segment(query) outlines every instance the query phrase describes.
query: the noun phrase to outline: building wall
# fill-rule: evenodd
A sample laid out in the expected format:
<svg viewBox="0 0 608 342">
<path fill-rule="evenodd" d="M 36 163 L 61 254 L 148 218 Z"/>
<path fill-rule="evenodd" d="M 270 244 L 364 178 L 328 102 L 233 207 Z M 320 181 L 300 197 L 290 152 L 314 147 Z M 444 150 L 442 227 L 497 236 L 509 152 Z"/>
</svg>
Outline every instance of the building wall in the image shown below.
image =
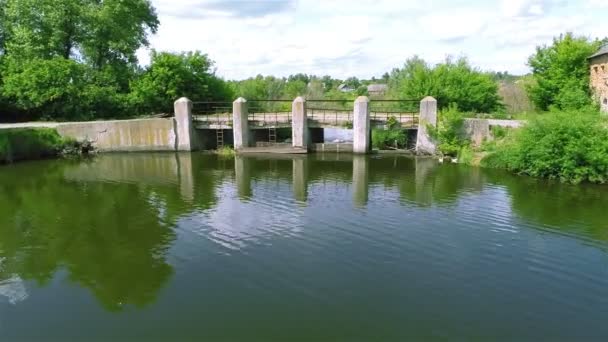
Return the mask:
<svg viewBox="0 0 608 342">
<path fill-rule="evenodd" d="M 177 138 L 174 118 L 159 118 L 157 119 L 146 119 L 103 121 L 60 123 L 55 127 L 60 135 L 82 141 L 86 140 L 91 141 L 98 151 L 102 152 L 135 151 L 176 151 Z"/>
<path fill-rule="evenodd" d="M 591 66 L 591 72 L 590 76 L 591 80 L 591 86 L 596 98 L 600 103 L 602 111 L 608 113 L 608 55 L 603 55 L 592 59 L 590 62 Z"/>
</svg>

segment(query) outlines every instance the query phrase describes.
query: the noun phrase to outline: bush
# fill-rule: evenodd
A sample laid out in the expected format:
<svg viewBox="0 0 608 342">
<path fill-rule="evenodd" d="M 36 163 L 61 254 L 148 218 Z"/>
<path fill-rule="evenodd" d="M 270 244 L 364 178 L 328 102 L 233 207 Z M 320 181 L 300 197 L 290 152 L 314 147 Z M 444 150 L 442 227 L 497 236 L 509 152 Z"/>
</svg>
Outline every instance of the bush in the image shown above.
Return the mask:
<svg viewBox="0 0 608 342">
<path fill-rule="evenodd" d="M 372 132 L 372 146 L 377 149 L 384 150 L 382 149 L 397 148 L 405 148 L 407 145 L 407 136 L 405 132 L 401 129 L 390 129 L 386 130 L 378 129 L 374 129 Z"/>
<path fill-rule="evenodd" d="M 442 111 L 439 116 L 438 124 L 437 128 L 429 127 L 429 132 L 432 138 L 436 140 L 438 144 L 437 146 L 440 153 L 449 156 L 457 156 L 462 149 L 470 145 L 470 141 L 464 136 L 463 131 L 464 119 L 468 115 L 460 111 L 454 106 L 452 106 L 447 109 Z"/>
<path fill-rule="evenodd" d="M 24 128 L 22 129 L 8 129 L 0 130 L 0 163 L 8 163 L 21 160 L 37 159 L 55 156 L 59 154 L 67 142 L 54 129 L 42 128 L 34 129 Z"/>
<path fill-rule="evenodd" d="M 482 160 L 482 165 L 487 167 L 504 168 L 517 173 L 538 177 L 544 177 L 574 183 L 586 182 L 603 183 L 608 182 L 608 130 L 606 124 L 597 112 L 556 112 L 540 116 L 532 120 L 524 127 L 517 131 L 510 134 L 501 142 L 496 145 L 494 151 Z"/>
</svg>

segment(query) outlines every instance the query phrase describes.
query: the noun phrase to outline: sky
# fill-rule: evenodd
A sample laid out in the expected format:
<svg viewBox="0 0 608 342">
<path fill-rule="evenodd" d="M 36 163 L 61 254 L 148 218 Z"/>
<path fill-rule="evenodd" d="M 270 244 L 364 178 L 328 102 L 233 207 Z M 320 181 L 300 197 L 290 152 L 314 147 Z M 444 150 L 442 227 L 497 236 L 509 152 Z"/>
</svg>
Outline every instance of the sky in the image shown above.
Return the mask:
<svg viewBox="0 0 608 342">
<path fill-rule="evenodd" d="M 157 33 L 150 38 L 150 49 L 175 52 L 199 50 L 214 60 L 217 74 L 227 79 L 245 79 L 259 74 L 281 76 L 299 73 L 330 75 L 337 78 L 357 77 L 362 78 L 380 77 L 384 73 L 404 64 L 407 58 L 417 55 L 433 64 L 440 62 L 448 56 L 466 56 L 474 66 L 483 70 L 507 71 L 513 74 L 526 74 L 529 70 L 525 63 L 537 45 L 550 44 L 554 36 L 568 32 L 595 38 L 608 37 L 608 0 L 257 0 L 152 0 L 160 19 L 161 25 Z M 142 64 L 149 64 L 149 50 L 143 49 L 138 53 Z"/>
</svg>

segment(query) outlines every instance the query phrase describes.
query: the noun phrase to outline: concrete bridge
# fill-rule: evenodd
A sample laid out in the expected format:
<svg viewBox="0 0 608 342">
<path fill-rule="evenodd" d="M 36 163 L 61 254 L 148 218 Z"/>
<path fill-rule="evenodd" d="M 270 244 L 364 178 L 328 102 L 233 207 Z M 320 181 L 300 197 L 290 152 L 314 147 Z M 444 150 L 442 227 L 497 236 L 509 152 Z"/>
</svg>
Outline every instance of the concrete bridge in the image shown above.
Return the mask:
<svg viewBox="0 0 608 342">
<path fill-rule="evenodd" d="M 190 150 L 206 148 L 215 140 L 215 147 L 222 147 L 226 141 L 231 141 L 235 149 L 242 152 L 255 152 L 251 148 L 260 147 L 267 148 L 257 152 L 269 152 L 268 145 L 276 144 L 277 129 L 291 129 L 290 153 L 304 153 L 312 149 L 315 144 L 323 143 L 323 129 L 330 128 L 353 129 L 353 143 L 343 151 L 358 153 L 367 153 L 371 151 L 371 129 L 377 127 L 385 128 L 389 122 L 399 125 L 402 129 L 416 131 L 416 149 L 418 153 L 431 154 L 435 152 L 435 146 L 428 135 L 427 125 L 435 126 L 437 122 L 437 103 L 434 98 L 428 97 L 422 100 L 418 112 L 374 109 L 370 100 L 364 95 L 355 100 L 352 109 L 332 109 L 314 108 L 314 103 L 323 101 L 307 101 L 299 96 L 291 103 L 291 111 L 261 111 L 250 107 L 247 100 L 240 98 L 233 102 L 231 110 L 227 105 L 212 113 L 194 114 L 194 106 L 201 103 L 194 103 L 184 97 L 175 103 L 175 116 L 179 127 L 188 126 L 191 135 L 187 142 L 182 140 L 180 144 L 185 143 L 183 149 Z"/>
</svg>

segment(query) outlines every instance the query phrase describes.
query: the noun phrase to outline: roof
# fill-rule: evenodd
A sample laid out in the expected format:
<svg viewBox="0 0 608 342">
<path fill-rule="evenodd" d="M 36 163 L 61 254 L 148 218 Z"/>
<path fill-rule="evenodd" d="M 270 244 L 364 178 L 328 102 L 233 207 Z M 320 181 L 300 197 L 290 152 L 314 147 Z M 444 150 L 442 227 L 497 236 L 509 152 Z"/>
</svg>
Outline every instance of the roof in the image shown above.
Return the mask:
<svg viewBox="0 0 608 342">
<path fill-rule="evenodd" d="M 370 92 L 381 92 L 386 91 L 388 87 L 387 86 L 386 84 L 370 84 L 369 86 L 368 84 L 367 90 Z"/>
<path fill-rule="evenodd" d="M 589 59 L 597 57 L 608 54 L 608 43 L 606 44 L 604 44 L 596 53 L 589 57 Z"/>
</svg>

